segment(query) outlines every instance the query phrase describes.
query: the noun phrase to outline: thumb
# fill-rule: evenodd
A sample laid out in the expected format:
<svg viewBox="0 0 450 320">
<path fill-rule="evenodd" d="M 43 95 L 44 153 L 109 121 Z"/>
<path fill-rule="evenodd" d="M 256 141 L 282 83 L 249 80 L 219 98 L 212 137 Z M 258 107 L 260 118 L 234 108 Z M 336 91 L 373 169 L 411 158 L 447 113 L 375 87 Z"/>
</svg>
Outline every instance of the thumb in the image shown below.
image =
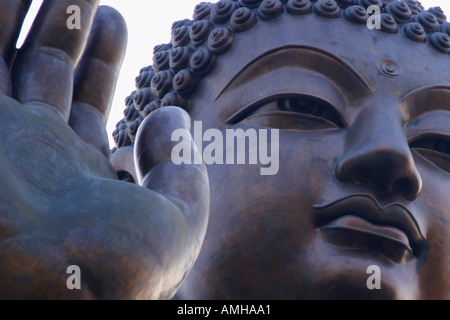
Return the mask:
<svg viewBox="0 0 450 320">
<path fill-rule="evenodd" d="M 180 208 L 192 226 L 196 228 L 200 227 L 205 231 L 209 208 L 209 187 L 207 171 L 203 164 L 174 164 L 179 162 L 171 158 L 175 146 L 180 144 L 180 141 L 172 141 L 172 136 L 181 130 L 184 139 L 181 143 L 192 155 L 198 152 L 190 133 L 190 118 L 186 111 L 177 107 L 163 107 L 151 113 L 142 123 L 137 133 L 134 151 L 135 164 L 138 176 L 139 184 L 166 197 Z"/>
</svg>

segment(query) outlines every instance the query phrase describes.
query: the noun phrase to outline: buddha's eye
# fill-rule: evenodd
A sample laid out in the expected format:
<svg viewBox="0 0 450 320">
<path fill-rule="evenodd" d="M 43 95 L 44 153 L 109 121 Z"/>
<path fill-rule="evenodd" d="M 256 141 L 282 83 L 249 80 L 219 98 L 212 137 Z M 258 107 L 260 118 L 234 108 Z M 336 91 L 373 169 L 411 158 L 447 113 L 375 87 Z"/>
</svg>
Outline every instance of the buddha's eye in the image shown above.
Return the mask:
<svg viewBox="0 0 450 320">
<path fill-rule="evenodd" d="M 448 155 L 450 155 L 450 141 L 440 140 L 438 142 L 437 140 L 434 144 L 436 151 L 444 153 Z"/>
<path fill-rule="evenodd" d="M 269 99 L 262 102 L 258 103 L 251 108 L 253 112 L 248 113 L 242 117 L 241 120 L 251 124 L 283 129 L 306 130 L 317 130 L 343 128 L 344 126 L 340 116 L 336 109 L 327 102 L 315 97 L 300 95 L 294 96 L 285 96 Z"/>
<path fill-rule="evenodd" d="M 438 152 L 450 156 L 450 140 L 428 138 L 430 139 L 422 139 L 414 141 L 411 145 L 412 148 L 426 149 Z"/>
<path fill-rule="evenodd" d="M 277 99 L 277 103 L 280 110 L 299 113 L 319 117 L 325 119 L 335 124 L 339 127 L 343 127 L 342 123 L 333 107 L 326 102 L 311 97 L 307 97 L 303 96 L 304 97 L 281 98 Z"/>
<path fill-rule="evenodd" d="M 439 138 L 429 138 L 417 139 L 409 145 L 415 150 L 442 169 L 450 173 L 450 139 L 443 138 L 437 137 Z"/>
</svg>

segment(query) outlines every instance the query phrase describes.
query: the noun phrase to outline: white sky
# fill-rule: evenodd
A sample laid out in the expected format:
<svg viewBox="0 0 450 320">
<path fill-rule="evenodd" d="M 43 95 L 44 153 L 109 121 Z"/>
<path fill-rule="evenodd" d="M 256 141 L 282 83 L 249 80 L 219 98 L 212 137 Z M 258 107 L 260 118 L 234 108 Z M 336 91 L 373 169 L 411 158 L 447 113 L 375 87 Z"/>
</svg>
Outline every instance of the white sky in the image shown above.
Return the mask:
<svg viewBox="0 0 450 320">
<path fill-rule="evenodd" d="M 202 0 L 100 0 L 101 5 L 108 5 L 117 9 L 124 17 L 128 26 L 129 35 L 127 52 L 119 79 L 113 104 L 107 128 L 111 146 L 113 146 L 111 134 L 114 129 L 117 122 L 123 118 L 123 111 L 125 107 L 124 99 L 135 89 L 134 85 L 136 76 L 141 68 L 152 64 L 153 49 L 155 45 L 170 42 L 171 27 L 172 23 L 176 21 L 191 18 L 196 4 L 202 2 Z M 421 0 L 420 2 L 427 8 L 435 6 L 440 6 L 450 18 L 450 0 Z M 35 0 L 32 5 L 24 29 L 29 28 L 34 17 L 43 0 Z M 27 32 L 23 32 L 19 42 L 20 44 Z M 210 2 L 217 2 L 217 0 L 210 0 Z"/>
</svg>

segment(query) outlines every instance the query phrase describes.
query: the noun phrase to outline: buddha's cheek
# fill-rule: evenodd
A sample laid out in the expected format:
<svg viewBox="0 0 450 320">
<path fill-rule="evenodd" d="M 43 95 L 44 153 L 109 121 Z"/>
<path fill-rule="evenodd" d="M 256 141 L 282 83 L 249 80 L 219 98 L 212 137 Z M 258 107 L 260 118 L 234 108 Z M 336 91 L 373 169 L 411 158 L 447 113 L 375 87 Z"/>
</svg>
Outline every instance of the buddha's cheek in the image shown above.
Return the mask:
<svg viewBox="0 0 450 320">
<path fill-rule="evenodd" d="M 420 278 L 421 294 L 421 299 L 450 299 L 450 275 L 449 271 L 450 261 L 450 237 L 448 225 L 435 221 L 427 238 L 429 245 L 429 250 L 425 258 L 420 263 L 420 267 L 418 270 Z M 436 217 L 440 217 L 440 213 L 435 211 Z M 449 223 L 447 219 L 446 223 Z"/>
<path fill-rule="evenodd" d="M 211 186 L 211 214 L 206 237 L 199 260 L 196 264 L 202 270 L 216 275 L 212 281 L 221 281 L 224 286 L 228 285 L 237 286 L 242 290 L 256 290 L 248 293 L 252 296 L 263 295 L 261 281 L 270 275 L 270 281 L 265 280 L 265 286 L 279 285 L 289 279 L 286 274 L 302 278 L 304 255 L 312 246 L 317 234 L 312 213 L 312 206 L 322 197 L 320 193 L 327 189 L 327 185 L 333 184 L 333 160 L 339 155 L 342 138 L 339 133 L 280 131 L 279 140 L 279 168 L 275 175 L 261 175 L 261 165 L 213 165 L 208 167 Z"/>
<path fill-rule="evenodd" d="M 418 200 L 412 204 L 416 214 L 416 219 L 423 227 L 424 235 L 427 240 L 427 246 L 420 260 L 418 271 L 422 295 L 421 299 L 450 299 L 450 199 L 449 195 L 450 185 L 450 180 L 445 172 L 416 154 L 415 158 L 416 164 L 421 175 L 423 183 L 422 191 Z"/>
</svg>

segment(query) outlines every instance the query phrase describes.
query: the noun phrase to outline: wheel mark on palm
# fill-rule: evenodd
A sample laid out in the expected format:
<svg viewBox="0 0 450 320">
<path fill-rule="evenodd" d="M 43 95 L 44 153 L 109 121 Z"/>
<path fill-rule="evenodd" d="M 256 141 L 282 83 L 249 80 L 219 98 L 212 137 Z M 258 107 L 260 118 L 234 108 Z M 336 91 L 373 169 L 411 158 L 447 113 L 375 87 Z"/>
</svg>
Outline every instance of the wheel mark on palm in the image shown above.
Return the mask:
<svg viewBox="0 0 450 320">
<path fill-rule="evenodd" d="M 83 174 L 75 160 L 66 153 L 58 138 L 52 134 L 43 135 L 32 132 L 22 132 L 10 137 L 8 144 L 9 156 L 10 160 L 22 175 L 24 177 L 36 187 L 50 195 L 57 195 L 67 192 L 76 186 L 80 178 Z"/>
</svg>

